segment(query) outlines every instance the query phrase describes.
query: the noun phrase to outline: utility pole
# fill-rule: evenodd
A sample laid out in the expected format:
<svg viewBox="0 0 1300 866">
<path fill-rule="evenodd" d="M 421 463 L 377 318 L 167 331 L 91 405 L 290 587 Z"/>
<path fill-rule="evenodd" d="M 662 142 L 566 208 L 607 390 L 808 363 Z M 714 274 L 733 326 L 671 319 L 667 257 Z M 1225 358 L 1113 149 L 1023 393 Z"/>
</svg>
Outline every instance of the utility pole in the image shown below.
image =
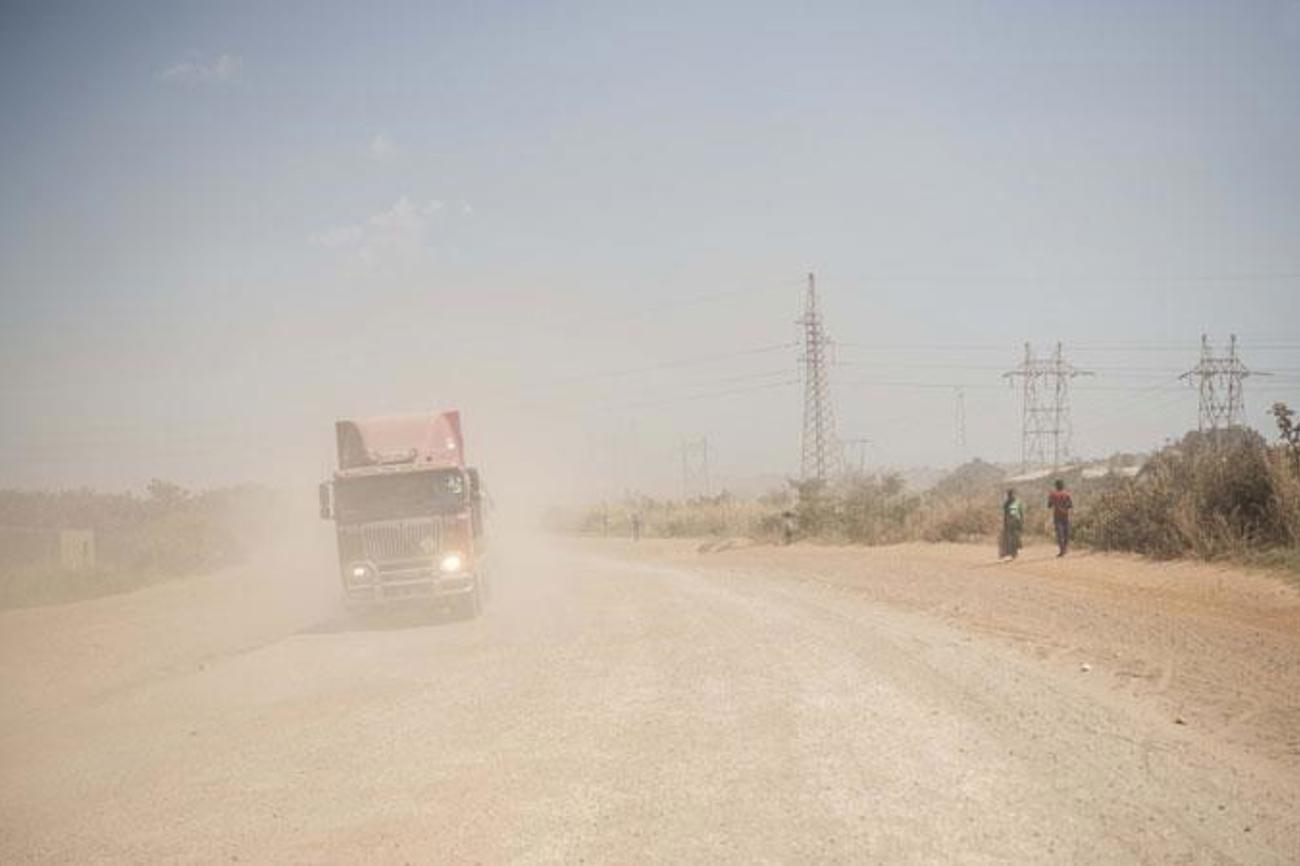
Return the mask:
<svg viewBox="0 0 1300 866">
<path fill-rule="evenodd" d="M 711 495 L 711 487 L 709 463 L 709 448 L 707 436 L 696 439 L 684 439 L 682 444 L 683 496 L 687 500 L 699 497 L 707 497 Z"/>
<path fill-rule="evenodd" d="M 1198 427 L 1200 431 L 1226 429 L 1240 426 L 1244 410 L 1244 380 L 1252 375 L 1268 375 L 1250 371 L 1237 356 L 1237 336 L 1231 334 L 1228 355 L 1215 355 L 1207 336 L 1203 334 L 1201 340 L 1201 353 L 1198 365 L 1179 377 L 1191 383 L 1194 379 L 1198 390 Z"/>
<path fill-rule="evenodd" d="M 843 440 L 843 446 L 856 446 L 858 459 L 857 464 L 857 471 L 859 475 L 865 475 L 866 449 L 872 440 L 865 438 L 855 438 Z"/>
<path fill-rule="evenodd" d="M 622 450 L 618 431 L 615 427 L 608 432 L 608 475 L 611 486 L 610 497 L 616 501 L 620 501 L 625 497 L 626 489 Z"/>
<path fill-rule="evenodd" d="M 1024 359 L 1018 367 L 1004 374 L 1004 379 L 1022 379 L 1022 470 L 1047 465 L 1050 446 L 1051 468 L 1058 468 L 1069 458 L 1072 432 L 1069 401 L 1069 383 L 1074 377 L 1093 374 L 1074 367 L 1064 359 L 1062 344 L 1057 342 L 1053 355 L 1045 359 L 1036 358 L 1031 345 L 1026 342 Z"/>
<path fill-rule="evenodd" d="M 805 481 L 827 481 L 842 470 L 842 458 L 840 444 L 836 436 L 834 415 L 829 390 L 828 369 L 828 348 L 830 341 L 823 329 L 823 324 L 818 308 L 814 274 L 808 273 L 804 313 L 798 324 L 802 327 L 803 353 L 801 361 L 805 386 L 802 441 L 801 478 Z"/>
<path fill-rule="evenodd" d="M 614 488 L 613 497 L 617 500 L 628 500 L 637 496 L 639 492 L 638 482 L 642 479 L 639 472 L 640 463 L 638 452 L 638 435 L 636 419 L 629 419 L 626 428 L 615 426 L 608 433 L 610 476 Z"/>
<path fill-rule="evenodd" d="M 959 462 L 964 462 L 966 453 L 966 416 L 964 394 L 964 388 L 957 387 L 954 394 L 955 400 L 955 443 Z"/>
</svg>

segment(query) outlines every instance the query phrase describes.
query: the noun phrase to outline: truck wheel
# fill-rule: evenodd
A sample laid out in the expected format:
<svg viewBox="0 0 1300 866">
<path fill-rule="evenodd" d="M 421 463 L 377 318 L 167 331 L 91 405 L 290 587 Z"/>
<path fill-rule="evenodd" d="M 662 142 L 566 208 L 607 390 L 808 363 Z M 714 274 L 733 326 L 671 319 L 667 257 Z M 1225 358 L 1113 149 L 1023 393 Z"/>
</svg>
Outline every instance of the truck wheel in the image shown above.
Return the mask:
<svg viewBox="0 0 1300 866">
<path fill-rule="evenodd" d="M 480 586 L 477 579 L 471 591 L 458 598 L 454 604 L 453 610 L 456 620 L 471 620 L 477 617 L 481 612 Z"/>
</svg>

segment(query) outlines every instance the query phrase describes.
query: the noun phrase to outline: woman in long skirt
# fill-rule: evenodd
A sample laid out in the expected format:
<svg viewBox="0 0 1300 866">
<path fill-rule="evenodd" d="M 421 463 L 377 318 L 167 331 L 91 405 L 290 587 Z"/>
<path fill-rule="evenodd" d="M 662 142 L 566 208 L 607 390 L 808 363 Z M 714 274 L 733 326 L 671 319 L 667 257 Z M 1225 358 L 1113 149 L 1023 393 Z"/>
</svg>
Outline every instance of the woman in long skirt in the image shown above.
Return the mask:
<svg viewBox="0 0 1300 866">
<path fill-rule="evenodd" d="M 1001 558 L 1008 558 L 1015 559 L 1022 546 L 1022 536 L 1024 521 L 1024 506 L 1016 496 L 1014 489 L 1009 489 L 1003 504 L 1003 528 L 1001 536 L 999 554 Z"/>
</svg>

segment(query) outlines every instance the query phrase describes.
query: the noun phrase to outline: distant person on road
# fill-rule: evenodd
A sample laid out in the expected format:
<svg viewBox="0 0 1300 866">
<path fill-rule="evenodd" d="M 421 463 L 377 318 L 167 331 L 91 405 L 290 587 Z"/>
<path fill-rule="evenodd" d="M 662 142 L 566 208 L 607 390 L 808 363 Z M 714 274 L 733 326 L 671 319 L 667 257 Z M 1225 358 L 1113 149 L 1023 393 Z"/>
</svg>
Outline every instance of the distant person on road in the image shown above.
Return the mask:
<svg viewBox="0 0 1300 866">
<path fill-rule="evenodd" d="M 1016 497 L 1014 489 L 1008 489 L 1003 505 L 1003 527 L 1000 544 L 1000 557 L 1013 559 L 1017 557 L 1022 545 L 1022 536 L 1024 521 L 1024 507 L 1020 500 Z"/>
<path fill-rule="evenodd" d="M 631 537 L 634 542 L 639 541 L 642 530 L 642 519 L 641 515 L 638 511 L 634 511 L 631 516 Z"/>
<path fill-rule="evenodd" d="M 796 529 L 796 519 L 795 514 L 788 510 L 782 513 L 782 533 L 783 543 L 788 546 L 793 542 Z"/>
<path fill-rule="evenodd" d="M 1070 530 L 1070 513 L 1073 506 L 1071 497 L 1065 488 L 1063 480 L 1057 479 L 1054 484 L 1054 490 L 1049 493 L 1048 506 L 1052 511 L 1056 539 L 1058 546 L 1058 557 L 1064 557 L 1068 550 Z"/>
</svg>

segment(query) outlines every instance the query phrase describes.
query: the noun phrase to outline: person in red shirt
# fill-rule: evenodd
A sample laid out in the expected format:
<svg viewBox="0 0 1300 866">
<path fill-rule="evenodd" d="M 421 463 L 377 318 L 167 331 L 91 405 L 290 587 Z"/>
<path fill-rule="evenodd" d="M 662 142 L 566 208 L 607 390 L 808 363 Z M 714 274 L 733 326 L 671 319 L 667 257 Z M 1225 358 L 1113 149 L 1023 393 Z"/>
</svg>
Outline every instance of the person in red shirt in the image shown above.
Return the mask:
<svg viewBox="0 0 1300 866">
<path fill-rule="evenodd" d="M 1068 549 L 1070 529 L 1070 515 L 1073 505 L 1070 495 L 1065 489 L 1064 481 L 1058 478 L 1054 484 L 1054 490 L 1049 493 L 1048 506 L 1052 511 L 1055 533 L 1058 546 L 1058 558 L 1066 555 Z"/>
</svg>

